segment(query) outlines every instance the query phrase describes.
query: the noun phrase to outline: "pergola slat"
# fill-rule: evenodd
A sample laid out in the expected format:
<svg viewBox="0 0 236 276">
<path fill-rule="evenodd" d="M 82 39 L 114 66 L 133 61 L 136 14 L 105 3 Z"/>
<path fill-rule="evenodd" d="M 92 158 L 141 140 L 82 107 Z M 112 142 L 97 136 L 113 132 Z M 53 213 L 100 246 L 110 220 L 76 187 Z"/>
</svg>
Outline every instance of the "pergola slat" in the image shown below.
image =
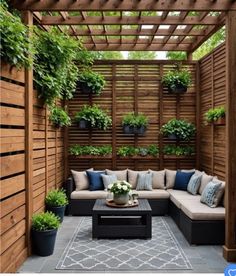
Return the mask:
<svg viewBox="0 0 236 276">
<path fill-rule="evenodd" d="M 163 1 L 143 0 L 127 0 L 123 1 L 115 0 L 104 1 L 96 0 L 82 0 L 78 1 L 64 0 L 45 0 L 41 1 L 29 0 L 22 1 L 18 0 L 14 0 L 10 2 L 12 2 L 16 8 L 20 10 L 41 11 L 62 11 L 60 10 L 69 11 L 115 11 L 113 10 L 122 11 L 126 11 L 130 10 L 143 11 L 147 10 L 158 11 L 221 11 L 236 10 L 236 5 L 235 1 L 227 0 L 219 0 L 215 1 L 205 0 L 197 1 L 167 0 Z"/>
</svg>

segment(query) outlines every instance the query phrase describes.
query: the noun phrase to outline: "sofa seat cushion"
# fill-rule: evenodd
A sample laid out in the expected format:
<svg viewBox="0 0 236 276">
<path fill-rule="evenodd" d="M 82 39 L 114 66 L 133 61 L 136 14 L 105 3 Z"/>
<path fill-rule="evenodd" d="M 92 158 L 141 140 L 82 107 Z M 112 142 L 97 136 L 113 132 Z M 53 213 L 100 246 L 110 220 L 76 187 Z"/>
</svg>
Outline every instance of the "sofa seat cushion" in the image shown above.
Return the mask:
<svg viewBox="0 0 236 276">
<path fill-rule="evenodd" d="M 220 207 L 212 208 L 204 204 L 203 204 L 198 200 L 189 200 L 183 199 L 181 203 L 181 209 L 190 219 L 195 220 L 224 220 L 225 218 L 225 209 L 224 207 Z"/>
<path fill-rule="evenodd" d="M 200 202 L 201 195 L 192 195 L 186 192 L 187 191 L 176 190 L 168 189 L 167 191 L 170 195 L 170 199 L 180 210 L 183 200 L 189 200 L 194 201 L 196 200 Z"/>
<path fill-rule="evenodd" d="M 153 189 L 152 191 L 142 190 L 133 190 L 133 193 L 138 194 L 139 199 L 140 198 L 149 199 L 168 199 L 169 197 L 169 193 L 167 191 L 159 189 Z"/>
<path fill-rule="evenodd" d="M 71 199 L 105 199 L 107 196 L 107 191 L 101 190 L 92 191 L 88 190 L 83 190 L 79 191 L 73 191 L 71 194 Z"/>
</svg>

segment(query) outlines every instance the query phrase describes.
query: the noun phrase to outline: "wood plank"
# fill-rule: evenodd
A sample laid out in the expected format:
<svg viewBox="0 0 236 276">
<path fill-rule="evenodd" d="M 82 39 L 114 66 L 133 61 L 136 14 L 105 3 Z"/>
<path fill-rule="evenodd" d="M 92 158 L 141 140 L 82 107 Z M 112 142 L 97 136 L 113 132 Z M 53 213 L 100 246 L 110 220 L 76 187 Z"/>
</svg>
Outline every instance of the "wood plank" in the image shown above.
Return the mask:
<svg viewBox="0 0 236 276">
<path fill-rule="evenodd" d="M 1 175 L 3 177 L 9 176 L 9 175 L 18 173 L 23 172 L 24 172 L 25 168 L 25 163 L 24 165 L 25 159 L 25 155 L 23 154 L 17 154 L 15 155 L 10 155 L 8 156 L 0 157 Z"/>
<path fill-rule="evenodd" d="M 1 187 L 1 196 L 0 198 L 2 199 L 9 196 L 19 192 L 25 189 L 25 174 L 21 174 L 19 175 L 2 180 L 1 181 L 0 183 Z"/>
<path fill-rule="evenodd" d="M 0 99 L 1 103 L 18 105 L 19 106 L 24 106 L 25 99 L 24 94 L 24 87 L 8 82 L 1 80 L 1 95 Z"/>
<path fill-rule="evenodd" d="M 21 193 L 15 195 L 4 200 L 0 202 L 1 212 L 1 218 L 12 212 L 14 210 L 18 208 L 22 205 L 26 203 L 25 198 L 25 192 L 21 192 Z"/>
<path fill-rule="evenodd" d="M 23 85 L 24 81 L 24 70 L 20 70 L 15 68 L 17 67 L 13 67 L 6 63 L 2 61 L 1 64 L 1 69 L 0 67 L 1 72 L 1 76 L 11 80 L 14 80 L 22 83 Z"/>
<path fill-rule="evenodd" d="M 23 109 L 14 108 L 12 107 L 0 106 L 1 120 L 1 124 L 5 125 L 20 126 L 24 126 L 25 124 L 25 113 Z"/>
<path fill-rule="evenodd" d="M 4 138 L 0 138 L 0 143 L 1 145 L 0 152 L 3 153 L 18 151 L 21 151 L 25 149 L 25 141 L 24 137 L 2 137 Z"/>
</svg>

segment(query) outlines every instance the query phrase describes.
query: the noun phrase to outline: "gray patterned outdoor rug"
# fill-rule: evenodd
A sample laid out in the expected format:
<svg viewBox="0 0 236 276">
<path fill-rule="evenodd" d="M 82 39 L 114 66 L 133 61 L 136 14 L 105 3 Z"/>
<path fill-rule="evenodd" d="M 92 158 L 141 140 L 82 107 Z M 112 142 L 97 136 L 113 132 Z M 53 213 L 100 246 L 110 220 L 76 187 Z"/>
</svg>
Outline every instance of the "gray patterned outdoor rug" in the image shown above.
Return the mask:
<svg viewBox="0 0 236 276">
<path fill-rule="evenodd" d="M 152 239 L 148 240 L 136 239 L 92 239 L 92 223 L 91 218 L 85 216 L 82 220 L 65 250 L 56 268 L 56 269 L 69 270 L 77 270 L 81 272 L 100 272 L 104 271 L 109 272 L 133 272 L 137 271 L 141 272 L 148 271 L 153 272 L 156 270 L 179 270 L 192 269 L 191 265 L 166 222 L 163 217 L 152 217 Z"/>
</svg>

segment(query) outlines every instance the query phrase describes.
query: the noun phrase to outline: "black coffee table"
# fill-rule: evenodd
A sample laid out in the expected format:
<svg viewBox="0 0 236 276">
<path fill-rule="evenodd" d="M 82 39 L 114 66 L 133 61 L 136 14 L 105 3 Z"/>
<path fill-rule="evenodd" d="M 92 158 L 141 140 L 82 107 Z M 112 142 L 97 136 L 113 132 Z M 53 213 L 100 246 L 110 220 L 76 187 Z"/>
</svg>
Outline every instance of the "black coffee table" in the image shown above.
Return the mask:
<svg viewBox="0 0 236 276">
<path fill-rule="evenodd" d="M 92 213 L 92 237 L 95 238 L 141 238 L 150 239 L 152 236 L 152 218 L 151 214 L 152 210 L 147 199 L 139 199 L 139 205 L 134 207 L 120 208 L 108 207 L 104 199 L 97 199 L 94 205 Z"/>
</svg>

